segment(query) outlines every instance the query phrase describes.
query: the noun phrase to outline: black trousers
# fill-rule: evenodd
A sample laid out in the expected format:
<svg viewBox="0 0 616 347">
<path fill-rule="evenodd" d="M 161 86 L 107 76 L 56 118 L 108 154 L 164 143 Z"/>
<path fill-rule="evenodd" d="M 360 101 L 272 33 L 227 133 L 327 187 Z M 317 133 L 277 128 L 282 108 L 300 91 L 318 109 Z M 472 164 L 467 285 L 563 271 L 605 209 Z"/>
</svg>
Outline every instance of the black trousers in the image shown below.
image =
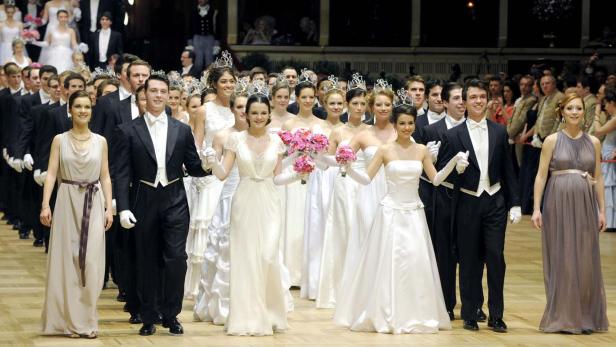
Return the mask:
<svg viewBox="0 0 616 347">
<path fill-rule="evenodd" d="M 443 186 L 439 186 L 434 189 L 433 195 L 434 201 L 434 221 L 433 232 L 434 236 L 432 240 L 434 250 L 446 307 L 447 311 L 453 311 L 456 304 L 456 281 L 457 259 L 457 248 L 455 244 L 455 228 L 452 224 L 453 190 Z"/>
<path fill-rule="evenodd" d="M 114 223 L 117 223 L 116 242 L 120 246 L 116 248 L 116 255 L 120 262 L 118 276 L 119 280 L 118 287 L 119 291 L 124 292 L 126 297 L 126 306 L 128 311 L 131 315 L 135 315 L 141 313 L 141 304 L 137 288 L 138 277 L 135 241 L 135 231 L 124 229 L 119 223 L 119 218 L 114 216 Z"/>
<path fill-rule="evenodd" d="M 460 274 L 460 293 L 462 304 L 461 315 L 464 320 L 477 320 L 477 309 L 481 306 L 483 297 L 481 284 L 483 273 L 483 265 L 485 260 L 488 279 L 488 308 L 491 317 L 502 318 L 504 309 L 503 288 L 506 267 L 504 256 L 504 249 L 507 214 L 504 193 L 500 191 L 492 196 L 484 192 L 479 198 L 461 192 L 457 202 L 456 215 L 457 243 L 459 252 Z"/>
<path fill-rule="evenodd" d="M 429 231 L 432 238 L 434 238 L 434 220 L 433 197 L 433 193 L 434 187 L 431 182 L 427 182 L 420 178 L 419 187 L 419 195 L 421 200 L 423 204 Z"/>
<path fill-rule="evenodd" d="M 28 194 L 24 194 L 24 188 L 25 184 L 26 172 L 19 173 L 15 170 L 11 169 L 9 176 L 9 190 L 10 204 L 14 214 L 17 219 L 22 222 L 22 227 L 20 231 L 30 230 L 28 223 L 28 217 L 26 209 Z"/>
<path fill-rule="evenodd" d="M 522 161 L 520 169 L 519 178 L 521 193 L 520 195 L 521 199 L 521 209 L 523 214 L 532 214 L 533 208 L 534 182 L 538 169 L 541 152 L 541 148 L 535 148 L 531 146 L 524 146 L 523 150 Z"/>
<path fill-rule="evenodd" d="M 156 189 L 145 184 L 140 184 L 135 188 L 134 214 L 137 220 L 134 233 L 135 237 L 137 268 L 137 284 L 138 292 L 141 303 L 141 315 L 144 324 L 152 324 L 158 315 L 156 299 L 162 276 L 164 276 L 163 288 L 160 298 L 160 312 L 166 320 L 174 318 L 181 312 L 184 288 L 184 281 L 187 269 L 186 241 L 189 225 L 189 213 L 185 190 L 181 180 L 164 187 L 159 185 Z"/>
</svg>

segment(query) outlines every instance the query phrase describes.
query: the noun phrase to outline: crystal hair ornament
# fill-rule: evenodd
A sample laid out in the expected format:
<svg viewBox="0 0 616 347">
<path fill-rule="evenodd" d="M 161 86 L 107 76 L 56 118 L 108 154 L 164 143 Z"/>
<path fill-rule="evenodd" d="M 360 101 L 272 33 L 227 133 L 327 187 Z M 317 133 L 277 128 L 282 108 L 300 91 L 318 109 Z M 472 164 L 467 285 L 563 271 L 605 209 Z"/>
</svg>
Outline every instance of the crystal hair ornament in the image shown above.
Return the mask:
<svg viewBox="0 0 616 347">
<path fill-rule="evenodd" d="M 167 77 L 166 73 L 162 70 L 152 70 L 150 74 L 151 76 L 155 76 L 167 79 Z"/>
<path fill-rule="evenodd" d="M 203 84 L 198 80 L 193 78 L 189 82 L 185 82 L 184 85 L 184 90 L 187 94 L 192 95 L 201 95 L 203 91 L 205 88 Z"/>
<path fill-rule="evenodd" d="M 359 89 L 367 92 L 366 83 L 363 78 L 359 73 L 355 73 L 352 75 L 352 79 L 349 83 L 349 90 Z"/>
<path fill-rule="evenodd" d="M 238 79 L 238 80 L 235 85 L 234 89 L 234 93 L 236 96 L 247 95 L 248 93 L 249 84 L 243 79 Z"/>
<path fill-rule="evenodd" d="M 262 81 L 256 81 L 254 82 L 248 86 L 248 96 L 250 97 L 254 95 L 261 95 L 266 97 L 269 98 L 269 89 L 267 84 Z"/>
<path fill-rule="evenodd" d="M 327 79 L 330 83 L 325 85 L 322 90 L 326 93 L 327 93 L 333 90 L 341 90 L 339 83 L 339 78 L 333 75 L 329 75 Z"/>
<path fill-rule="evenodd" d="M 376 92 L 384 90 L 392 90 L 392 85 L 388 83 L 385 79 L 378 79 L 375 84 L 374 87 L 374 91 Z"/>
<path fill-rule="evenodd" d="M 406 105 L 407 106 L 414 107 L 414 103 L 410 96 L 408 94 L 407 90 L 403 88 L 401 88 L 396 92 L 397 96 L 396 102 L 394 104 L 395 107 Z"/>
<path fill-rule="evenodd" d="M 173 87 L 182 89 L 183 87 L 183 81 L 180 74 L 176 71 L 172 71 L 167 74 L 167 78 L 169 82 L 170 87 Z"/>
<path fill-rule="evenodd" d="M 214 68 L 232 68 L 233 66 L 233 60 L 231 54 L 227 51 L 226 50 L 221 53 L 221 56 L 217 58 L 213 64 Z"/>
<path fill-rule="evenodd" d="M 278 73 L 276 77 L 276 84 L 283 83 L 289 84 L 288 83 L 288 81 L 284 75 L 285 74 L 279 73 Z"/>
<path fill-rule="evenodd" d="M 93 80 L 100 77 L 107 78 L 117 78 L 117 76 L 115 72 L 111 69 L 103 69 L 100 67 L 96 67 L 93 72 L 91 77 Z"/>
<path fill-rule="evenodd" d="M 306 82 L 310 83 L 314 85 L 314 83 L 311 77 L 310 70 L 306 69 L 308 68 L 304 68 L 302 69 L 301 70 L 301 74 L 300 74 L 298 82 L 300 83 L 304 83 Z"/>
</svg>

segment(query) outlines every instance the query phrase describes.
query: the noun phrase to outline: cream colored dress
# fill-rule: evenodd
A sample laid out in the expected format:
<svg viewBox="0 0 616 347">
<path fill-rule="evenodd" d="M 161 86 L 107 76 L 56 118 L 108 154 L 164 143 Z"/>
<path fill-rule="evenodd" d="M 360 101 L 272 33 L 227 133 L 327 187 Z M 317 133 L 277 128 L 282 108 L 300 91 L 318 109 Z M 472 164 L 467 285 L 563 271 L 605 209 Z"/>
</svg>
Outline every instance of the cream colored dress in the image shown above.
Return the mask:
<svg viewBox="0 0 616 347">
<path fill-rule="evenodd" d="M 79 153 L 74 147 L 66 131 L 61 137 L 57 196 L 52 221 L 47 270 L 47 282 L 44 306 L 42 314 L 42 329 L 44 334 L 65 335 L 77 334 L 86 335 L 98 331 L 97 301 L 102 290 L 105 266 L 104 196 L 99 181 L 102 158 L 103 138 L 96 134 L 92 134 L 89 150 Z M 67 180 L 77 182 L 96 183 L 91 185 L 92 199 L 85 257 L 84 277 L 82 277 L 82 267 L 79 260 L 82 223 L 84 202 L 88 188 L 74 184 L 62 183 Z"/>
</svg>

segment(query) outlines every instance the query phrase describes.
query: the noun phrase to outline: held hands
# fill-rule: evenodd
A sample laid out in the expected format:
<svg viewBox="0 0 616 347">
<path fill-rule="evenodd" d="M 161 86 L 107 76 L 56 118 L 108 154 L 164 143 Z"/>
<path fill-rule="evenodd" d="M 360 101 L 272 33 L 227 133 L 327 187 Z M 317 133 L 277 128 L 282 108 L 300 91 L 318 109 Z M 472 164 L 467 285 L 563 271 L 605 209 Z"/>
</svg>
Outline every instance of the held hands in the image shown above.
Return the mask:
<svg viewBox="0 0 616 347">
<path fill-rule="evenodd" d="M 23 163 L 23 167 L 31 171 L 33 170 L 34 161 L 31 155 L 29 154 L 25 154 L 22 160 Z"/>
<path fill-rule="evenodd" d="M 512 224 L 518 224 L 521 220 L 522 217 L 521 208 L 520 206 L 514 206 L 510 209 L 509 214 L 509 219 Z"/>
<path fill-rule="evenodd" d="M 531 145 L 536 148 L 542 148 L 542 142 L 537 134 L 536 133 L 533 137 L 533 140 L 531 141 Z"/>
<path fill-rule="evenodd" d="M 542 214 L 540 210 L 534 210 L 532 215 L 531 220 L 534 226 L 539 230 L 543 229 L 542 228 Z"/>
<path fill-rule="evenodd" d="M 120 212 L 120 223 L 122 227 L 126 229 L 130 229 L 134 227 L 137 221 L 133 214 L 130 210 L 124 210 Z"/>
<path fill-rule="evenodd" d="M 202 157 L 206 160 L 202 163 L 204 164 L 203 168 L 207 170 L 207 169 L 211 169 L 213 165 L 217 162 L 216 152 L 213 148 L 209 147 L 206 147 L 202 152 Z"/>
<path fill-rule="evenodd" d="M 435 142 L 437 141 L 431 141 L 426 144 L 426 148 L 427 147 L 432 159 L 433 164 L 435 162 L 436 162 L 441 144 L 441 141 Z"/>
<path fill-rule="evenodd" d="M 469 152 L 468 150 L 464 153 L 460 152 L 455 156 L 456 160 L 456 170 L 458 174 L 462 174 L 468 166 L 469 164 L 468 158 L 469 156 Z"/>
</svg>

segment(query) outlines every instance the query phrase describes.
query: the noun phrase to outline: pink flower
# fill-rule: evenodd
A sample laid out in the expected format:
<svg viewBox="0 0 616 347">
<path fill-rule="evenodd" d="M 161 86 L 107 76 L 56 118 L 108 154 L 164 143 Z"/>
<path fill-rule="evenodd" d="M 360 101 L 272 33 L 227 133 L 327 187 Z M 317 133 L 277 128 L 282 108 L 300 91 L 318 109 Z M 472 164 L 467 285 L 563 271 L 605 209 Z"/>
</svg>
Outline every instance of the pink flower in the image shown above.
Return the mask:
<svg viewBox="0 0 616 347">
<path fill-rule="evenodd" d="M 293 136 L 291 133 L 291 132 L 284 130 L 280 130 L 278 133 L 278 135 L 284 144 L 288 146 L 291 142 L 293 138 Z"/>
<path fill-rule="evenodd" d="M 33 29 L 31 30 L 23 30 L 21 34 L 21 36 L 27 40 L 38 40 L 40 39 L 40 35 L 38 31 Z"/>
<path fill-rule="evenodd" d="M 319 134 L 313 134 L 310 139 L 311 147 L 312 148 L 310 148 L 312 152 L 319 153 L 324 151 L 328 148 L 329 144 L 328 139 L 325 135 Z"/>
<path fill-rule="evenodd" d="M 294 171 L 303 176 L 310 174 L 315 168 L 315 164 L 312 158 L 308 155 L 302 155 L 296 159 L 293 165 Z M 306 180 L 302 176 L 301 181 L 302 184 L 306 184 Z"/>
<path fill-rule="evenodd" d="M 355 153 L 351 147 L 347 145 L 340 145 L 337 149 L 335 156 L 336 161 L 341 165 L 341 173 L 342 177 L 346 177 L 346 170 L 345 165 L 349 162 L 355 161 L 357 158 Z"/>
</svg>

